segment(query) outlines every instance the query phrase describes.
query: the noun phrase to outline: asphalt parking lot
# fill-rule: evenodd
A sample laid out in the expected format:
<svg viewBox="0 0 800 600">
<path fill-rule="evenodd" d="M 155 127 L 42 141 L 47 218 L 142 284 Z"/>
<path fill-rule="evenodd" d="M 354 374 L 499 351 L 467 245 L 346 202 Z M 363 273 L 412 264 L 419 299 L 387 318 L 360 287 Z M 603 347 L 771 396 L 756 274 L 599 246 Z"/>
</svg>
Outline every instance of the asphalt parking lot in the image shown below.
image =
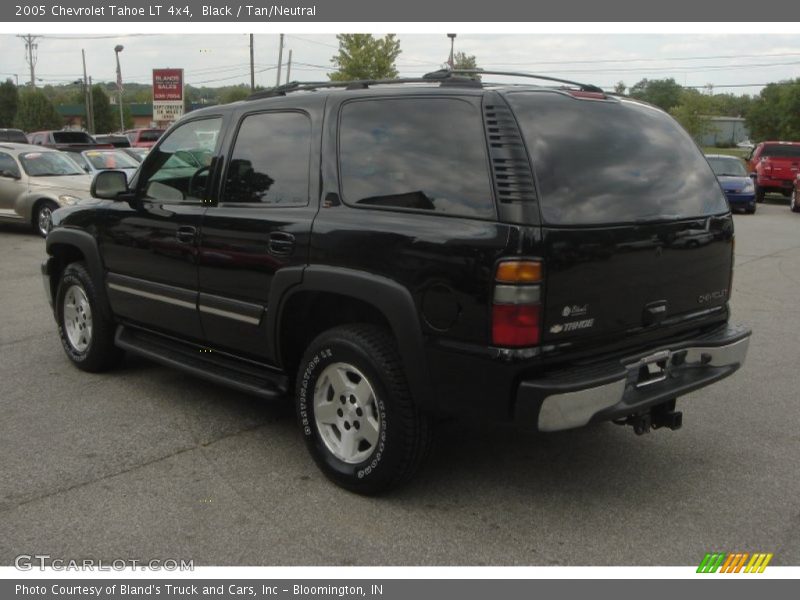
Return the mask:
<svg viewBox="0 0 800 600">
<path fill-rule="evenodd" d="M 542 437 L 502 427 L 449 424 L 440 429 L 433 457 L 410 486 L 382 498 L 359 498 L 332 485 L 319 473 L 304 447 L 291 410 L 218 387 L 143 360 L 129 358 L 122 370 L 95 376 L 74 369 L 62 352 L 38 271 L 45 243 L 34 234 L 0 225 L 0 560 L 6 566 L 19 554 L 45 554 L 65 559 L 191 558 L 200 565 L 695 565 L 707 551 L 774 552 L 773 565 L 800 565 L 800 399 L 798 371 L 800 328 L 800 218 L 775 198 L 753 215 L 736 215 L 737 257 L 732 306 L 735 320 L 754 329 L 748 362 L 737 375 L 679 401 L 684 414 L 684 429 L 636 437 L 630 429 L 607 424 Z"/>
</svg>

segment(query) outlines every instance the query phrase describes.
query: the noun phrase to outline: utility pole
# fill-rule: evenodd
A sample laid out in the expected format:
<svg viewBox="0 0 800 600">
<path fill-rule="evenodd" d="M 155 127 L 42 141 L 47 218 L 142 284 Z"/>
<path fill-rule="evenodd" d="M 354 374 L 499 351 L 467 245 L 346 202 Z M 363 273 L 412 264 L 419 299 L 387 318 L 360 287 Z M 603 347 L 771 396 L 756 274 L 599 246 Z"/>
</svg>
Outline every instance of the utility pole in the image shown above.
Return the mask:
<svg viewBox="0 0 800 600">
<path fill-rule="evenodd" d="M 279 51 L 278 63 L 277 68 L 276 87 L 280 85 L 281 73 L 282 61 L 282 57 L 284 42 L 284 34 L 280 34 Z"/>
<path fill-rule="evenodd" d="M 37 55 L 38 45 L 35 41 L 41 36 L 36 36 L 29 34 L 25 36 L 19 35 L 17 36 L 25 41 L 26 51 L 26 62 L 28 63 L 30 71 L 30 85 L 34 89 L 36 80 L 35 75 L 35 67 L 38 57 Z"/>
<path fill-rule="evenodd" d="M 124 131 L 123 98 L 123 87 L 119 54 L 125 48 L 121 45 L 116 45 L 114 49 L 116 59 L 117 77 L 117 81 L 119 104 L 120 132 Z"/>
<path fill-rule="evenodd" d="M 290 81 L 290 77 L 292 62 L 292 51 L 290 48 L 289 53 L 287 65 L 286 80 L 287 85 Z"/>
<path fill-rule="evenodd" d="M 448 63 L 451 70 L 454 69 L 454 41 L 457 34 L 453 33 L 448 33 L 447 36 L 451 41 L 451 46 L 449 58 Z"/>
<path fill-rule="evenodd" d="M 91 101 L 91 91 L 89 81 L 87 78 L 86 63 L 85 50 L 82 48 L 83 76 L 83 81 L 84 97 L 86 113 L 86 126 L 90 134 L 94 134 L 93 111 L 93 105 Z"/>
<path fill-rule="evenodd" d="M 92 81 L 92 77 L 89 75 L 88 82 L 88 95 L 90 111 L 89 114 L 89 127 L 90 133 L 95 134 L 95 119 L 93 101 Z"/>
<path fill-rule="evenodd" d="M 254 35 L 250 33 L 249 37 L 250 45 L 249 44 L 250 54 L 250 82 L 251 92 L 254 92 L 255 88 L 255 83 L 254 74 L 255 76 L 254 67 Z"/>
</svg>

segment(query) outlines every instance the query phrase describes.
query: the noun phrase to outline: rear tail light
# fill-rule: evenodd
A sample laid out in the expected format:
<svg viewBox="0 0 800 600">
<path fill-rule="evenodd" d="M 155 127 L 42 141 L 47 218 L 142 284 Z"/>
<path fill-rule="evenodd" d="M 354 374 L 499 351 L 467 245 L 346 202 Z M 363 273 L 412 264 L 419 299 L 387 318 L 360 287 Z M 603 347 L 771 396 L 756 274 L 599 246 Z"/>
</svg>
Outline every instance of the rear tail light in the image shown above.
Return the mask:
<svg viewBox="0 0 800 600">
<path fill-rule="evenodd" d="M 533 260 L 509 260 L 500 262 L 496 268 L 492 310 L 492 342 L 494 346 L 511 347 L 537 346 L 541 338 L 541 306 L 543 271 L 542 262 Z"/>
</svg>

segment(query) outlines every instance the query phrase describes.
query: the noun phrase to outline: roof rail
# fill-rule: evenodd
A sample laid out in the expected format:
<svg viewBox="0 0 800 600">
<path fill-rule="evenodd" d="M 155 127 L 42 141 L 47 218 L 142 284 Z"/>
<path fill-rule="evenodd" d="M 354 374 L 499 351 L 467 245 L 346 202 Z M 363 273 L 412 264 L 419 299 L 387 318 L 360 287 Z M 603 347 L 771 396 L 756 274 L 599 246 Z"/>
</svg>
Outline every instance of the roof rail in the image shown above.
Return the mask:
<svg viewBox="0 0 800 600">
<path fill-rule="evenodd" d="M 554 77 L 527 73 L 477 69 L 466 69 L 442 70 L 429 73 L 423 77 L 432 79 L 443 78 L 454 75 L 495 75 L 519 77 L 536 79 L 566 84 L 578 87 L 581 91 L 603 93 L 605 92 L 599 87 L 592 84 L 588 84 Z"/>
<path fill-rule="evenodd" d="M 381 85 L 415 83 L 439 83 L 444 86 L 475 87 L 483 87 L 478 76 L 487 74 L 530 78 L 555 82 L 575 86 L 582 91 L 604 93 L 602 89 L 593 85 L 547 76 L 524 73 L 475 69 L 443 69 L 428 73 L 420 77 L 401 78 L 391 79 L 368 79 L 362 80 L 309 82 L 295 81 L 256 92 L 250 95 L 246 100 L 253 100 L 278 96 L 284 96 L 288 93 L 298 91 L 309 91 L 326 88 L 341 88 L 350 90 L 361 89 L 366 89 L 374 85 Z"/>
</svg>

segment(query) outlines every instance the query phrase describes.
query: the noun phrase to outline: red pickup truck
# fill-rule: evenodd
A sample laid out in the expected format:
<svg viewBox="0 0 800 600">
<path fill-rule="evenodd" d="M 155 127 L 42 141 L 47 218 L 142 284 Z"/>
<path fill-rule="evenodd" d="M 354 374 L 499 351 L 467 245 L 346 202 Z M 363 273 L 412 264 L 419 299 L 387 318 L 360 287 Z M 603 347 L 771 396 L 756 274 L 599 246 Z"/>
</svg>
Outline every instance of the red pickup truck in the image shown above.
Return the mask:
<svg viewBox="0 0 800 600">
<path fill-rule="evenodd" d="M 800 171 L 800 142 L 766 141 L 757 145 L 747 159 L 748 171 L 755 174 L 756 192 L 756 201 L 763 202 L 766 193 L 780 193 L 787 197 L 791 196 L 795 179 Z"/>
</svg>

